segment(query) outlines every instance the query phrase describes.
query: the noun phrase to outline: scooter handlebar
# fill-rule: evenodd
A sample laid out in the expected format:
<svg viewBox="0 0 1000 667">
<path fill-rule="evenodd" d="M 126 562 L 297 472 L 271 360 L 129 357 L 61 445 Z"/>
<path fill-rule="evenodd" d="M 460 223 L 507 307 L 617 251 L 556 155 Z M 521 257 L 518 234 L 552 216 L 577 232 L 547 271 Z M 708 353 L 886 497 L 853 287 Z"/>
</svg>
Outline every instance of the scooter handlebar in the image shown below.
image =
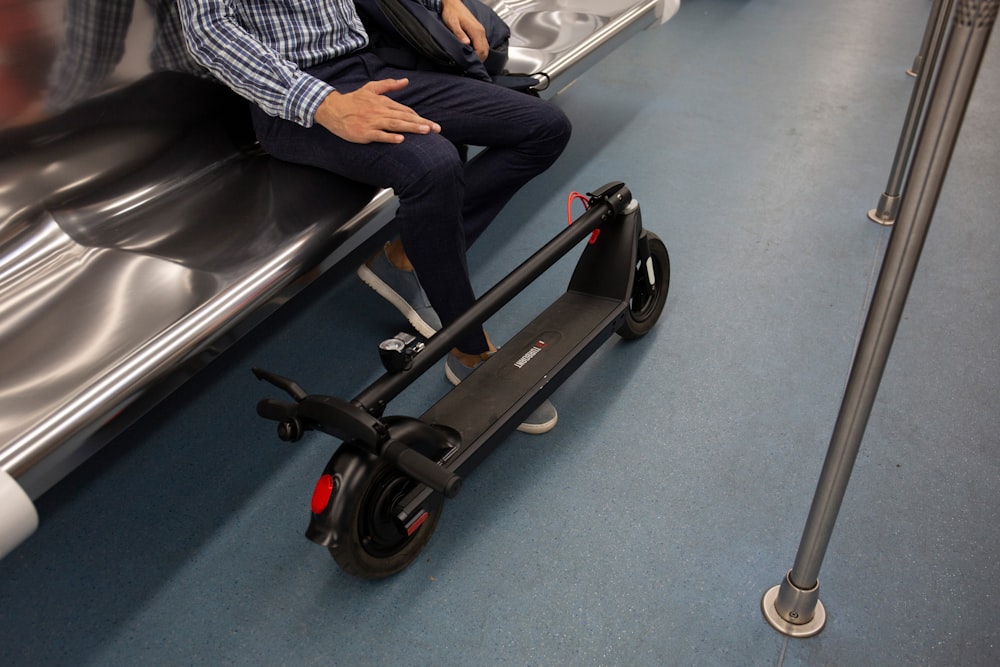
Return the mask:
<svg viewBox="0 0 1000 667">
<path fill-rule="evenodd" d="M 257 407 L 257 414 L 261 417 L 271 420 L 280 422 L 285 420 L 294 418 L 296 415 L 296 405 L 288 402 L 271 399 L 265 399 L 258 402 Z"/>
<path fill-rule="evenodd" d="M 409 447 L 395 440 L 391 440 L 385 444 L 382 453 L 382 457 L 400 470 L 419 482 L 444 495 L 448 498 L 454 498 L 460 489 L 462 482 L 461 478 Z"/>
</svg>

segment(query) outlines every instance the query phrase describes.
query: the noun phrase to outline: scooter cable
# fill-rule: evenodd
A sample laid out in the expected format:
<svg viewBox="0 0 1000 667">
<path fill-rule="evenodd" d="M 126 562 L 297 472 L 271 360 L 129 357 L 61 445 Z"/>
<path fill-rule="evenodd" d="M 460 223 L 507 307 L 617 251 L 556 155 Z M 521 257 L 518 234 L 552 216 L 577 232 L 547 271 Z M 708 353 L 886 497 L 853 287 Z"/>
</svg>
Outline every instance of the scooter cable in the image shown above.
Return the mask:
<svg viewBox="0 0 1000 667">
<path fill-rule="evenodd" d="M 575 191 L 569 194 L 567 202 L 567 213 L 568 225 L 573 224 L 572 207 L 574 200 L 579 200 L 583 202 L 585 210 L 590 208 L 590 201 L 587 196 Z M 588 242 L 591 245 L 595 243 L 600 233 L 600 229 L 596 228 L 592 233 Z"/>
</svg>

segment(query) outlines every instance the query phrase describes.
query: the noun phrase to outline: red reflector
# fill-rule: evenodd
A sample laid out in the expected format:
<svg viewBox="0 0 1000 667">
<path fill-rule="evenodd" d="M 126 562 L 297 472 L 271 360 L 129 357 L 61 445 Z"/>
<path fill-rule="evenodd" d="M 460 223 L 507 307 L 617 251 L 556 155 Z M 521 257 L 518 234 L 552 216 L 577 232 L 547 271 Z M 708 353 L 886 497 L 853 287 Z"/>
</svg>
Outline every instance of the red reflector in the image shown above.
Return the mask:
<svg viewBox="0 0 1000 667">
<path fill-rule="evenodd" d="M 423 510 L 420 515 L 416 518 L 406 527 L 407 535 L 412 536 L 422 524 L 426 521 L 429 516 L 429 513 Z"/>
<path fill-rule="evenodd" d="M 311 509 L 314 514 L 318 514 L 322 512 L 326 509 L 335 487 L 335 483 L 331 475 L 325 473 L 318 480 L 313 493 L 311 503 Z"/>
</svg>

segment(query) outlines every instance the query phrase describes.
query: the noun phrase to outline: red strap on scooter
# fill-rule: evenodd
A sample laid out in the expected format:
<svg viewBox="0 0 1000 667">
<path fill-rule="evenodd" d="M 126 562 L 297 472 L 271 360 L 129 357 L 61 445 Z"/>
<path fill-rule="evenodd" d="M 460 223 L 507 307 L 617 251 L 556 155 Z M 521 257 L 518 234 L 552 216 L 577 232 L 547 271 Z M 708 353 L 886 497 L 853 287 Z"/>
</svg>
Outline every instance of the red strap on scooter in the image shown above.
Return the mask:
<svg viewBox="0 0 1000 667">
<path fill-rule="evenodd" d="M 583 202 L 585 209 L 589 209 L 589 198 L 585 195 L 575 191 L 570 193 L 567 202 L 567 212 L 568 224 L 572 224 L 573 220 L 572 213 L 572 205 L 575 200 L 579 200 Z M 598 228 L 593 231 L 588 242 L 590 244 L 594 244 L 600 234 L 600 229 Z"/>
</svg>

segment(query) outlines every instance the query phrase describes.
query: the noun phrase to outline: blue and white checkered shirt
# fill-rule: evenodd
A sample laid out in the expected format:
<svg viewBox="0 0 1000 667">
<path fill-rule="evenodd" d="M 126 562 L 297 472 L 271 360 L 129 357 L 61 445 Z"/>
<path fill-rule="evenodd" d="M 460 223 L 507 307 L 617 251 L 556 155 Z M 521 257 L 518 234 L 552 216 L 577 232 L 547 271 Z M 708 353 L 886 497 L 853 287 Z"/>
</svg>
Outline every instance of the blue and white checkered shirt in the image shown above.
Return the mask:
<svg viewBox="0 0 1000 667">
<path fill-rule="evenodd" d="M 352 0 L 180 0 L 180 13 L 188 47 L 195 59 L 235 91 L 259 105 L 265 112 L 309 127 L 321 102 L 335 88 L 301 70 L 358 50 L 367 45 L 368 39 Z M 404 0 L 418 1 L 436 11 L 441 10 L 441 0 Z"/>
</svg>

